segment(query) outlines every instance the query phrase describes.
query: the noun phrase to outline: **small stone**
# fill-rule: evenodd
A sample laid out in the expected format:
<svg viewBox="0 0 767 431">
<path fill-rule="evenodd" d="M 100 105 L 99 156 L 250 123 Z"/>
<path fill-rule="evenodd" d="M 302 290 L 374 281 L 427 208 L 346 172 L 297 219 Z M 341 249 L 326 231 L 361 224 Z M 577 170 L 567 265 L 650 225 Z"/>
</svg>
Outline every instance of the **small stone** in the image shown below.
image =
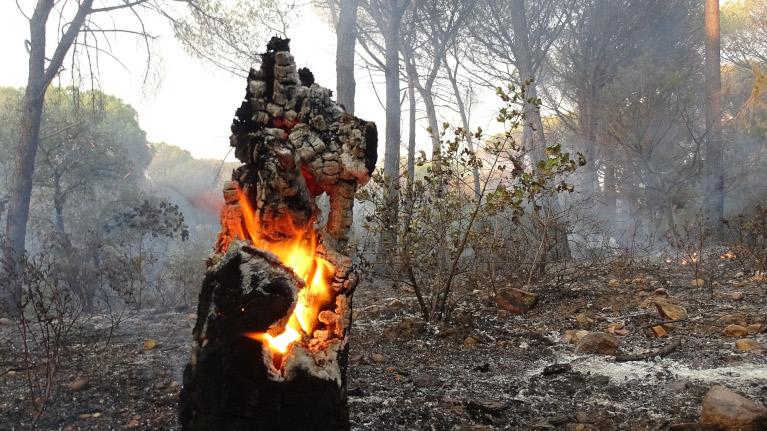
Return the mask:
<svg viewBox="0 0 767 431">
<path fill-rule="evenodd" d="M 666 326 L 664 325 L 657 325 L 650 328 L 651 333 L 653 337 L 659 338 L 666 337 L 668 336 L 668 332 Z"/>
<path fill-rule="evenodd" d="M 0 326 L 7 325 L 12 325 L 13 323 L 13 321 L 8 318 L 4 317 L 2 318 L 0 318 Z"/>
<path fill-rule="evenodd" d="M 607 355 L 614 355 L 618 350 L 620 342 L 614 335 L 602 332 L 595 332 L 587 335 L 581 339 L 577 346 L 576 351 L 580 353 L 585 353 Z"/>
<path fill-rule="evenodd" d="M 148 339 L 143 342 L 143 346 L 144 350 L 150 350 L 154 349 L 157 345 L 157 340 L 153 339 Z"/>
<path fill-rule="evenodd" d="M 575 316 L 576 321 L 581 328 L 588 327 L 595 322 L 592 318 L 588 317 L 585 313 L 580 313 Z"/>
<path fill-rule="evenodd" d="M 734 324 L 730 324 L 725 327 L 723 331 L 724 335 L 728 337 L 743 337 L 748 335 L 748 329 L 743 326 Z"/>
<path fill-rule="evenodd" d="M 591 424 L 583 423 L 567 423 L 565 427 L 565 431 L 598 431 L 598 428 Z"/>
<path fill-rule="evenodd" d="M 750 351 L 759 349 L 761 347 L 760 343 L 755 340 L 751 339 L 738 339 L 735 343 L 735 349 L 742 351 Z"/>
<path fill-rule="evenodd" d="M 654 303 L 658 312 L 661 317 L 667 320 L 674 321 L 686 319 L 688 315 L 686 309 L 680 306 L 673 304 L 664 300 L 656 300 Z"/>
<path fill-rule="evenodd" d="M 89 379 L 85 377 L 80 376 L 73 381 L 66 385 L 70 390 L 74 392 L 78 392 L 87 389 L 89 386 Z"/>
<path fill-rule="evenodd" d="M 740 313 L 730 314 L 724 315 L 718 319 L 719 322 L 725 324 L 725 325 L 734 324 L 742 326 L 748 326 L 748 319 L 744 314 Z"/>
<path fill-rule="evenodd" d="M 732 292 L 730 296 L 731 296 L 731 299 L 735 301 L 739 301 L 743 299 L 744 295 L 743 292 Z"/>
<path fill-rule="evenodd" d="M 384 363 L 385 362 L 385 358 L 382 354 L 378 353 L 371 353 L 370 358 L 372 361 L 378 364 Z"/>
<path fill-rule="evenodd" d="M 618 336 L 625 336 L 629 334 L 628 330 L 624 328 L 624 324 L 620 323 L 612 323 L 607 326 L 607 332 Z"/>
<path fill-rule="evenodd" d="M 538 300 L 538 294 L 515 288 L 503 288 L 498 291 L 495 299 L 498 306 L 503 309 L 515 314 L 519 314 L 527 312 L 535 306 Z"/>
<path fill-rule="evenodd" d="M 619 280 L 615 279 L 611 279 L 608 283 L 608 286 L 612 288 L 616 288 L 620 287 L 621 284 Z"/>
<path fill-rule="evenodd" d="M 749 324 L 747 327 L 749 334 L 758 334 L 763 331 L 764 326 L 761 324 L 758 323 L 754 324 Z"/>
<path fill-rule="evenodd" d="M 412 377 L 411 380 L 415 387 L 423 388 L 432 386 L 436 383 L 434 377 L 429 374 L 419 374 Z"/>
<path fill-rule="evenodd" d="M 664 288 L 658 288 L 653 291 L 653 295 L 656 296 L 661 296 L 668 297 L 669 295 L 668 291 Z"/>
<path fill-rule="evenodd" d="M 469 336 L 465 338 L 463 342 L 464 347 L 468 348 L 472 348 L 476 346 L 477 344 L 477 340 L 474 338 L 470 336 Z"/>
<path fill-rule="evenodd" d="M 718 385 L 712 387 L 705 396 L 701 413 L 700 425 L 726 431 L 757 431 L 767 429 L 767 408 L 724 387 Z"/>
<path fill-rule="evenodd" d="M 563 337 L 564 341 L 571 344 L 576 344 L 584 337 L 589 334 L 589 331 L 583 330 L 566 330 Z"/>
<path fill-rule="evenodd" d="M 566 373 L 572 371 L 572 365 L 565 363 L 560 364 L 556 363 L 557 364 L 552 364 L 545 367 L 542 371 L 541 375 L 548 376 L 558 374 Z"/>
</svg>

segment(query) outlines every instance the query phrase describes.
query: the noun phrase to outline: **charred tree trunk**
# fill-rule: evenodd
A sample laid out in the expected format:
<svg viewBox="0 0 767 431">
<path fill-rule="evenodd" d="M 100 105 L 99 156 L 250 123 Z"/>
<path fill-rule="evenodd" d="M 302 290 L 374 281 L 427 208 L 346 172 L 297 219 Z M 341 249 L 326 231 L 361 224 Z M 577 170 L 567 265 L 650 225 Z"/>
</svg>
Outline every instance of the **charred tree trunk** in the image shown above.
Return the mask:
<svg viewBox="0 0 767 431">
<path fill-rule="evenodd" d="M 352 117 L 331 100 L 330 91 L 314 83 L 313 75 L 306 69 L 297 70 L 286 39 L 273 38 L 263 56 L 261 69 L 249 74 L 245 100 L 237 111 L 230 140 L 236 155 L 244 164 L 233 173 L 233 180 L 225 185 L 221 229 L 200 294 L 191 357 L 184 374 L 184 384 L 180 399 L 180 420 L 183 430 L 196 431 L 281 430 L 344 430 L 350 428 L 346 389 L 346 372 L 351 320 L 351 297 L 359 278 L 350 258 L 343 254 L 352 218 L 352 208 L 356 187 L 369 181 L 376 160 L 377 132 L 374 124 Z M 325 192 L 329 196 L 330 208 L 324 230 L 315 224 L 320 215 L 314 199 Z"/>
<path fill-rule="evenodd" d="M 519 11 L 511 18 L 515 36 L 517 63 L 518 62 L 520 85 L 528 84 L 526 90 L 528 98 L 537 100 L 537 84 L 534 79 L 536 72 L 533 67 L 532 50 L 529 43 L 528 36 L 530 30 L 526 14 L 525 0 L 514 0 L 514 7 Z M 525 107 L 526 113 L 525 132 L 524 136 L 529 137 L 531 151 L 537 161 L 545 159 L 546 141 L 539 107 L 526 102 Z M 558 200 L 555 196 L 546 199 L 544 206 L 546 212 L 554 221 L 554 234 L 541 236 L 554 238 L 553 244 L 546 245 L 547 251 L 554 251 L 557 259 L 570 259 L 570 251 L 566 228 L 558 221 L 556 216 L 562 211 Z"/>
<path fill-rule="evenodd" d="M 355 60 L 355 45 L 357 34 L 356 27 L 357 15 L 357 11 L 359 4 L 359 0 L 340 0 L 339 9 L 339 14 L 337 28 L 337 52 L 336 61 L 337 83 L 336 87 L 337 91 L 337 100 L 349 114 L 354 114 L 355 106 L 355 101 L 356 83 L 354 74 Z"/>
<path fill-rule="evenodd" d="M 391 252 L 396 246 L 396 236 L 395 227 L 397 223 L 399 208 L 399 177 L 401 130 L 400 121 L 401 117 L 399 68 L 400 38 L 399 32 L 402 14 L 391 8 L 386 19 L 386 28 L 384 33 L 385 55 L 386 119 L 384 165 L 384 177 L 387 182 L 385 192 L 386 209 L 382 215 L 384 228 L 380 235 L 376 259 L 379 272 L 383 268 L 382 263 L 391 256 Z"/>
<path fill-rule="evenodd" d="M 723 152 L 721 119 L 722 111 L 721 67 L 720 52 L 720 31 L 719 0 L 706 0 L 704 10 L 705 48 L 705 85 L 706 107 L 705 111 L 706 125 L 706 162 L 707 166 L 705 179 L 707 215 L 715 238 L 721 240 L 723 226 L 722 221 L 724 217 L 724 175 Z"/>
</svg>

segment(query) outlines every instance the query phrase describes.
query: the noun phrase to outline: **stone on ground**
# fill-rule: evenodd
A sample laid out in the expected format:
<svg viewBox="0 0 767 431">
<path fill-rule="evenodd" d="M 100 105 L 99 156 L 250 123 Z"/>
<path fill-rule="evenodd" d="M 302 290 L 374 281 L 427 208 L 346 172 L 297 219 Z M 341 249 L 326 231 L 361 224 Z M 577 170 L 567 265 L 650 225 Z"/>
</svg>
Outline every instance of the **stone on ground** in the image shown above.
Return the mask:
<svg viewBox="0 0 767 431">
<path fill-rule="evenodd" d="M 580 353 L 585 353 L 605 355 L 615 355 L 620 344 L 618 339 L 614 335 L 602 332 L 594 332 L 587 335 L 581 339 L 577 346 L 576 351 Z"/>
<path fill-rule="evenodd" d="M 754 431 L 767 430 L 767 408 L 724 387 L 718 385 L 712 387 L 704 398 L 700 422 L 702 426 L 725 431 Z"/>
<path fill-rule="evenodd" d="M 538 300 L 538 295 L 534 293 L 520 289 L 514 288 L 504 288 L 499 290 L 496 296 L 496 303 L 503 309 L 515 314 L 525 313 L 535 306 Z"/>
</svg>

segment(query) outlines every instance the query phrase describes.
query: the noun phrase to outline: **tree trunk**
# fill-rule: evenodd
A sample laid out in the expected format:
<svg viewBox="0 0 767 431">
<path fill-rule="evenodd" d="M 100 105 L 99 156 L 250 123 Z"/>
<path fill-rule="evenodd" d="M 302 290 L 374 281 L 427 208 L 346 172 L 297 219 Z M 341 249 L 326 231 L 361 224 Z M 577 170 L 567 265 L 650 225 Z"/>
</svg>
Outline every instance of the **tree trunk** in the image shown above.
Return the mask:
<svg viewBox="0 0 767 431">
<path fill-rule="evenodd" d="M 529 80 L 525 95 L 530 99 L 537 100 L 537 85 L 534 79 L 536 72 L 533 67 L 532 52 L 528 39 L 529 27 L 526 16 L 525 0 L 513 0 L 515 9 L 520 12 L 513 15 L 511 24 L 513 29 L 516 43 L 516 56 L 520 85 L 524 85 Z M 543 160 L 545 156 L 546 142 L 540 111 L 537 107 L 529 103 L 525 103 L 526 119 L 524 127 L 523 137 L 530 141 L 530 150 L 536 160 Z M 553 246 L 557 255 L 561 259 L 568 259 L 570 255 L 566 229 L 555 220 L 554 237 L 555 244 L 545 247 L 549 249 Z M 550 216 L 555 217 L 561 210 L 558 199 L 554 196 L 545 200 L 544 207 Z M 527 146 L 527 141 L 522 143 Z"/>
<path fill-rule="evenodd" d="M 409 69 L 408 74 L 408 89 L 409 111 L 408 148 L 407 158 L 408 188 L 408 192 L 412 192 L 412 187 L 415 180 L 415 156 L 416 134 L 416 108 L 415 81 L 416 77 L 411 74 Z"/>
<path fill-rule="evenodd" d="M 354 75 L 355 60 L 356 24 L 357 11 L 360 0 L 340 0 L 339 11 L 339 15 L 337 27 L 337 50 L 336 61 L 337 83 L 336 87 L 337 91 L 337 102 L 345 107 L 346 112 L 353 115 L 355 108 L 355 101 L 356 83 Z"/>
<path fill-rule="evenodd" d="M 471 126 L 469 122 L 468 115 L 464 101 L 457 83 L 457 75 L 458 65 L 456 65 L 456 70 L 454 73 L 451 71 L 446 58 L 444 58 L 443 61 L 446 67 L 454 94 L 464 130 L 466 131 L 467 143 L 467 147 L 470 152 L 474 153 L 473 136 L 471 132 Z M 481 191 L 479 170 L 477 166 L 472 166 L 473 188 L 474 194 L 476 199 L 480 198 Z"/>
<path fill-rule="evenodd" d="M 24 253 L 26 229 L 29 213 L 34 165 L 39 138 L 45 92 L 47 87 L 45 80 L 46 23 L 53 5 L 53 0 L 39 1 L 30 20 L 30 45 L 28 71 L 28 80 L 23 101 L 21 120 L 21 134 L 15 157 L 16 161 L 15 170 L 11 180 L 6 230 L 7 242 L 5 251 L 8 264 L 16 265 Z M 4 293 L 6 305 L 11 309 L 15 309 L 20 302 L 21 288 L 20 283 L 9 283 L 9 291 Z M 14 273 L 14 269 L 6 268 L 7 273 Z"/>
<path fill-rule="evenodd" d="M 717 240 L 722 238 L 722 225 L 721 221 L 724 217 L 724 175 L 723 152 L 721 121 L 722 107 L 721 72 L 720 49 L 720 31 L 719 0 L 706 0 L 704 9 L 705 47 L 705 85 L 706 107 L 705 111 L 706 123 L 706 161 L 707 165 L 705 182 L 706 186 L 706 198 L 707 214 L 714 236 Z"/>
<path fill-rule="evenodd" d="M 63 217 L 64 203 L 64 199 L 62 196 L 59 178 L 54 178 L 54 198 L 55 220 L 55 231 L 63 238 L 65 234 L 64 221 Z"/>
<path fill-rule="evenodd" d="M 8 262 L 15 265 L 25 252 L 26 231 L 29 215 L 36 154 L 38 148 L 45 94 L 50 84 L 59 71 L 65 57 L 75 40 L 87 16 L 91 11 L 93 0 L 85 0 L 79 4 L 77 12 L 59 40 L 55 50 L 46 67 L 46 24 L 51 11 L 56 3 L 52 0 L 39 0 L 29 21 L 30 27 L 28 77 L 21 117 L 21 134 L 15 157 L 16 161 L 15 170 L 11 184 L 6 230 L 8 241 L 5 252 Z M 21 289 L 20 283 L 9 283 L 11 291 L 5 293 L 7 305 L 11 308 L 19 304 Z"/>
<path fill-rule="evenodd" d="M 383 215 L 384 227 L 381 233 L 378 247 L 377 260 L 379 264 L 387 259 L 392 249 L 396 246 L 396 230 L 399 201 L 400 134 L 400 119 L 401 115 L 400 94 L 399 65 L 400 39 L 399 30 L 402 16 L 392 9 L 386 21 L 386 30 L 384 35 L 385 49 L 386 119 L 384 165 L 384 177 L 387 182 L 385 191 L 386 211 Z"/>
</svg>

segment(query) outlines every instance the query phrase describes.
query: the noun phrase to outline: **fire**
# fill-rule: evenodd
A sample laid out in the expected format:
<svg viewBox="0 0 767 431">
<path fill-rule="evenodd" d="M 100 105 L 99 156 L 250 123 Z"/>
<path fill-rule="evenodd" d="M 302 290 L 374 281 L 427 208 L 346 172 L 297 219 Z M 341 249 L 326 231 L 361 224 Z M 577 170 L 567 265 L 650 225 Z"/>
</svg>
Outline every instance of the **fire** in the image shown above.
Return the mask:
<svg viewBox="0 0 767 431">
<path fill-rule="evenodd" d="M 719 257 L 721 258 L 719 259 L 728 260 L 733 260 L 737 258 L 736 254 L 733 252 L 729 250 Z"/>
<path fill-rule="evenodd" d="M 266 343 L 273 351 L 284 354 L 291 344 L 302 339 L 303 334 L 312 335 L 322 307 L 332 300 L 330 281 L 333 276 L 335 269 L 331 263 L 317 254 L 317 234 L 312 228 L 301 230 L 291 226 L 292 238 L 284 241 L 276 242 L 265 238 L 259 226 L 256 215 L 245 194 L 238 189 L 237 193 L 242 212 L 245 230 L 241 229 L 234 233 L 241 239 L 250 240 L 255 247 L 271 252 L 278 257 L 283 264 L 293 270 L 296 275 L 305 281 L 305 286 L 298 294 L 297 303 L 285 329 L 281 334 L 274 336 L 268 333 L 248 333 L 244 336 Z"/>
</svg>

